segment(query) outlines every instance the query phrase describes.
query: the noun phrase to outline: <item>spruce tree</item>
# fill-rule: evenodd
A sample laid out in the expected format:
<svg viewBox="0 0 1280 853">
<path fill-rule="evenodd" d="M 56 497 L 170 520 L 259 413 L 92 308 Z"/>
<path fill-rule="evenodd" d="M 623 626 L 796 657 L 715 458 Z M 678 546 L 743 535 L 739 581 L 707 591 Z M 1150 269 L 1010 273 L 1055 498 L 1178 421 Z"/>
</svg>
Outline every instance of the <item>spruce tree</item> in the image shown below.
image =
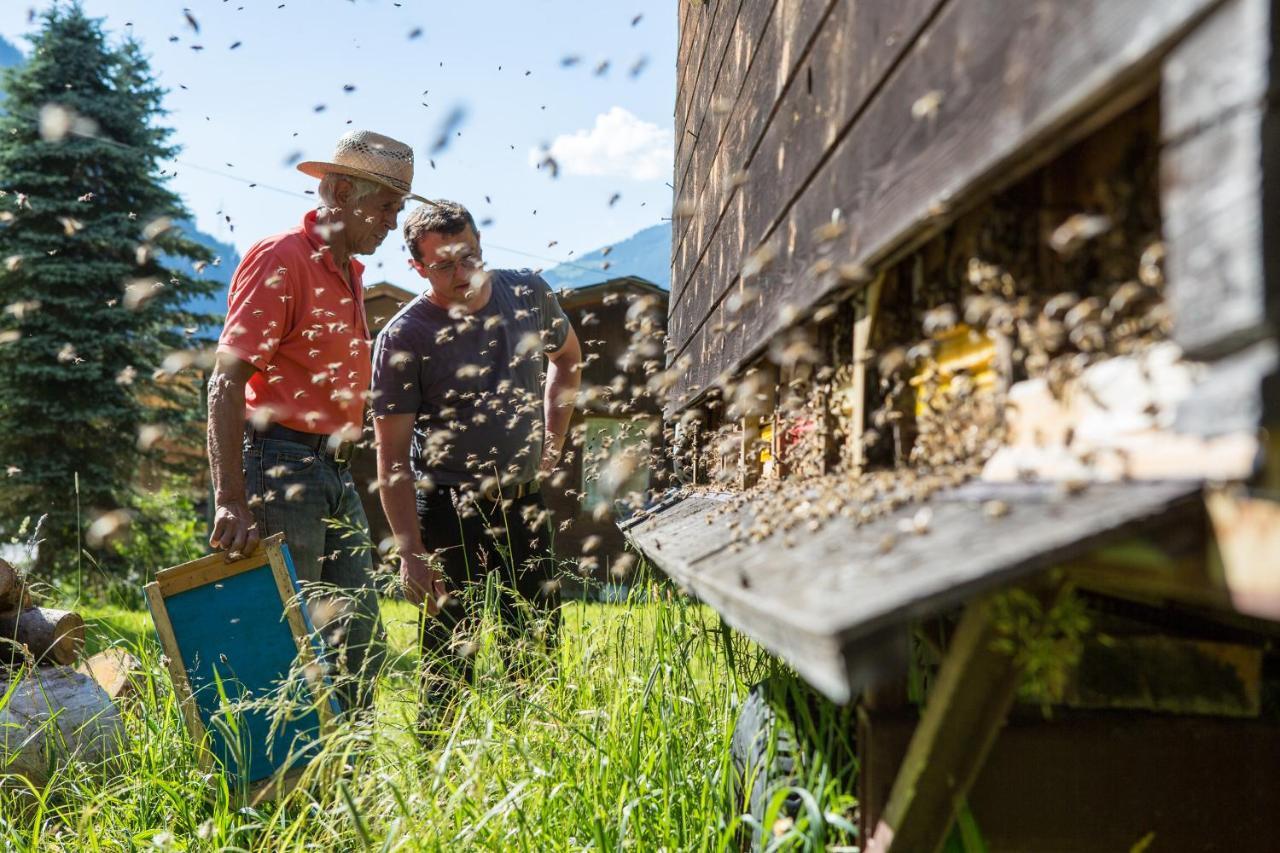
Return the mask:
<svg viewBox="0 0 1280 853">
<path fill-rule="evenodd" d="M 175 378 L 172 370 L 190 362 L 191 330 L 210 320 L 183 309 L 193 295 L 211 292 L 216 285 L 163 265 L 177 261 L 208 262 L 208 251 L 167 225 L 190 216 L 178 196 L 168 188 L 159 165 L 177 154 L 163 125 L 163 95 L 137 42 L 110 43 L 101 25 L 75 2 L 46 11 L 27 62 L 7 72 L 2 85 L 7 96 L 0 119 L 0 333 L 0 533 L 13 533 L 24 518 L 50 513 L 46 554 L 74 562 L 77 539 L 75 478 L 78 473 L 82 530 L 95 513 L 127 508 L 141 461 L 164 443 L 146 447 L 159 430 L 191 430 L 200 417 L 199 383 L 189 370 Z"/>
</svg>

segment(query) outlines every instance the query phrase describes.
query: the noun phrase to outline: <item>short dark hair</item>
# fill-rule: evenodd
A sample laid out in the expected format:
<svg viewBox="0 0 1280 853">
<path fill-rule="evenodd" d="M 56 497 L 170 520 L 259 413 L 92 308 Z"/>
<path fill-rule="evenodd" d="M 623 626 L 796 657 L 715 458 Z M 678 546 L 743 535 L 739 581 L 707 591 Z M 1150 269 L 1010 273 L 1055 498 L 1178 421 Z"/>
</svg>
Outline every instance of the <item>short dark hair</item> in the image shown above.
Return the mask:
<svg viewBox="0 0 1280 853">
<path fill-rule="evenodd" d="M 474 234 L 479 234 L 472 216 L 466 208 L 457 202 L 441 199 L 427 202 L 411 211 L 403 225 L 403 234 L 411 255 L 415 261 L 422 262 L 417 244 L 421 238 L 430 233 L 439 233 L 447 235 L 459 234 L 469 226 Z"/>
</svg>

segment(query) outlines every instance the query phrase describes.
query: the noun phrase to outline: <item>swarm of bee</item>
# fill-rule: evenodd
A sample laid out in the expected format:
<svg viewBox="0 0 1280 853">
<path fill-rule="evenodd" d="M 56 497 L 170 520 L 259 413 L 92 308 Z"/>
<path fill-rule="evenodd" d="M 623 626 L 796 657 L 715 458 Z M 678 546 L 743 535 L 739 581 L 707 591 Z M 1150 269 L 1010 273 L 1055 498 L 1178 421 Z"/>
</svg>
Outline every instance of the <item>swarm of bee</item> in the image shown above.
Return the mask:
<svg viewBox="0 0 1280 853">
<path fill-rule="evenodd" d="M 819 352 L 799 347 L 794 332 L 779 338 L 768 354 L 782 372 L 786 353 L 805 366 L 779 385 L 775 422 L 815 424 L 793 445 L 783 448 L 782 479 L 765 478 L 724 505 L 707 523 L 724 519 L 734 533 L 733 549 L 780 534 L 787 543 L 837 517 L 862 525 L 974 478 L 1005 439 L 1006 391 L 1014 382 L 1043 378 L 1056 398 L 1092 364 L 1114 356 L 1136 354 L 1169 337 L 1171 317 L 1163 297 L 1163 246 L 1160 241 L 1154 160 L 1136 143 L 1119 169 L 1088 187 L 1077 209 L 1046 210 L 1037 200 L 1037 216 L 1027 214 L 1025 187 L 998 196 L 887 272 L 870 349 L 853 357 L 846 332 L 851 326 L 849 313 L 836 306 L 810 324 L 828 345 Z M 700 483 L 721 489 L 737 481 L 742 435 L 732 419 L 744 409 L 735 403 L 760 393 L 745 380 L 720 383 L 726 417 L 717 429 L 704 429 L 702 450 L 676 449 L 707 461 Z M 899 535 L 927 535 L 931 516 L 924 508 L 905 521 Z M 865 400 L 851 400 L 850 390 L 859 358 L 866 373 Z M 980 518 L 999 519 L 1012 510 L 995 500 L 982 506 Z M 848 438 L 859 415 L 863 426 L 856 455 Z M 715 401 L 706 404 L 705 421 L 714 422 Z M 963 358 L 947 357 L 947 350 L 971 353 Z M 881 550 L 894 548 L 891 535 Z"/>
</svg>

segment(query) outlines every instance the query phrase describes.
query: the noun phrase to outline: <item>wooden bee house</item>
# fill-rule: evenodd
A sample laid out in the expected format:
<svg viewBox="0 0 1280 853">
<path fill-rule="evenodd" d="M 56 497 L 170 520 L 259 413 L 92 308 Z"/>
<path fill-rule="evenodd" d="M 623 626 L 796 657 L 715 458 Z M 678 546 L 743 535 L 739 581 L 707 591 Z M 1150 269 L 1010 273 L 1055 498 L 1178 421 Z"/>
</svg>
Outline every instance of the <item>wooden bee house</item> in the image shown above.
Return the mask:
<svg viewBox="0 0 1280 853">
<path fill-rule="evenodd" d="M 1272 849 L 1280 845 L 1280 819 L 1269 805 L 1279 793 L 1280 726 L 1274 645 L 1280 613 L 1280 382 L 1277 378 L 1278 160 L 1274 46 L 1279 10 L 1271 0 L 1200 0 L 1031 3 L 1012 0 L 786 1 L 682 3 L 668 364 L 674 471 L 686 485 L 624 528 L 646 558 L 784 661 L 830 701 L 859 703 L 860 814 L 866 850 L 937 851 L 966 801 L 990 849 Z M 1038 695 L 1028 689 L 1031 639 L 1008 637 L 1008 607 L 1019 601 L 1046 624 L 1071 601 L 1090 625 Z M 928 656 L 926 693 L 907 689 Z"/>
</svg>

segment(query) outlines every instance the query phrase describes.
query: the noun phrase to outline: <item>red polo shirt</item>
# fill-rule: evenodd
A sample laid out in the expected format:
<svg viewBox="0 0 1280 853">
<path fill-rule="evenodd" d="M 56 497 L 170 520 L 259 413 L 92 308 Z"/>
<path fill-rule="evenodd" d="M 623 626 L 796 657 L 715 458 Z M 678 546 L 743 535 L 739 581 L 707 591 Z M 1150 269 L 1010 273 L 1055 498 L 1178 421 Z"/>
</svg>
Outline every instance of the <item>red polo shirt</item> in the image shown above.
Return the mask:
<svg viewBox="0 0 1280 853">
<path fill-rule="evenodd" d="M 308 212 L 299 227 L 256 243 L 247 253 L 235 273 L 229 289 L 227 318 L 217 348 L 257 367 L 246 387 L 247 413 L 267 415 L 272 422 L 309 433 L 330 434 L 348 427 L 361 428 L 371 381 L 370 343 L 363 301 L 362 265 L 353 258 L 350 263 L 351 286 L 344 280 L 317 229 L 317 211 Z"/>
</svg>

